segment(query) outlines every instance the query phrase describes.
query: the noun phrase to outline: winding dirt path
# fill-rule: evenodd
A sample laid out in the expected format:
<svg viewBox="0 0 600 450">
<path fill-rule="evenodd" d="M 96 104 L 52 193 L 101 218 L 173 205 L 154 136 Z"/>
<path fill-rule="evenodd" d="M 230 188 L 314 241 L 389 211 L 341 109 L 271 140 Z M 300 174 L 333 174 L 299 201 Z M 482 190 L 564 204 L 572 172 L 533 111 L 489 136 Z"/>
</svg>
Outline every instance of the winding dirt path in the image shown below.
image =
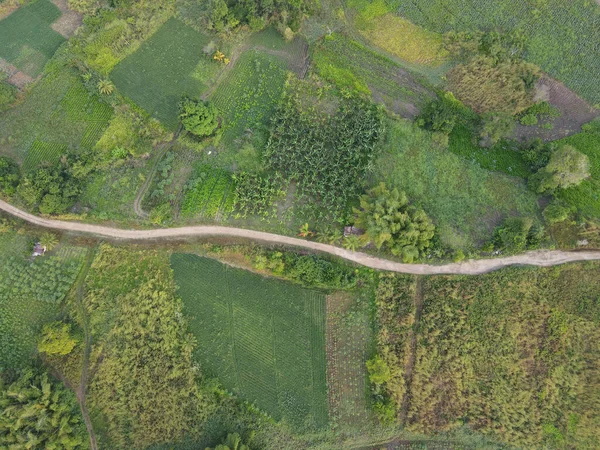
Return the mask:
<svg viewBox="0 0 600 450">
<path fill-rule="evenodd" d="M 232 237 L 302 248 L 318 252 L 327 253 L 364 266 L 380 270 L 421 275 L 444 274 L 461 274 L 476 275 L 515 265 L 553 266 L 570 262 L 600 260 L 600 250 L 571 252 L 567 251 L 534 251 L 512 256 L 491 259 L 471 260 L 464 262 L 436 266 L 425 264 L 405 264 L 368 255 L 364 253 L 351 251 L 331 245 L 265 232 L 231 227 L 203 225 L 172 228 L 141 230 L 129 230 L 76 222 L 47 219 L 32 215 L 15 207 L 0 199 L 0 210 L 26 221 L 37 226 L 69 232 L 88 234 L 97 237 L 135 241 L 190 237 Z"/>
</svg>

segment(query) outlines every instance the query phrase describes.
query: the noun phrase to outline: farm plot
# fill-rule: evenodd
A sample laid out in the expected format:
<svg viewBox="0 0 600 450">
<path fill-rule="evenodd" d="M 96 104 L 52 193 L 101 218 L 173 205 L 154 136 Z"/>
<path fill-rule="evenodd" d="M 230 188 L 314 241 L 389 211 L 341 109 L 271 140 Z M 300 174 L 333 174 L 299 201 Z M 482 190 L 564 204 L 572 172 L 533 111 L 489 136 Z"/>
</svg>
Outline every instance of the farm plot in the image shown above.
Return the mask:
<svg viewBox="0 0 600 450">
<path fill-rule="evenodd" d="M 430 134 L 405 121 L 390 124 L 389 134 L 382 154 L 377 164 L 378 177 L 390 185 L 406 192 L 410 200 L 423 207 L 433 220 L 443 243 L 453 248 L 457 248 L 480 244 L 489 237 L 495 226 L 507 216 L 536 216 L 538 212 L 536 196 L 528 190 L 522 180 L 485 170 L 476 162 L 466 160 L 459 156 L 437 147 L 432 141 Z"/>
<path fill-rule="evenodd" d="M 29 76 L 36 77 L 41 73 L 46 63 L 53 55 L 57 49 L 64 41 L 64 37 L 49 26 L 61 16 L 61 11 L 52 3 L 48 0 L 38 0 L 23 7 L 14 12 L 0 22 L 0 56 Z"/>
<path fill-rule="evenodd" d="M 297 427 L 323 427 L 328 422 L 325 350 L 325 297 L 323 293 L 278 280 L 266 278 L 250 272 L 229 267 L 217 261 L 189 254 L 173 254 L 171 259 L 179 294 L 184 302 L 184 311 L 189 317 L 191 329 L 200 344 L 195 355 L 204 372 L 219 379 L 225 387 L 267 412 L 277 420 L 284 420 Z"/>
<path fill-rule="evenodd" d="M 83 261 L 85 249 L 77 247 L 61 247 L 55 254 L 39 258 L 33 261 L 26 259 L 26 254 L 23 250 L 28 249 L 21 236 L 7 233 L 0 235 L 0 368 L 19 367 L 22 362 L 34 355 L 39 330 L 44 323 L 53 320 L 60 312 L 60 303 L 70 288 L 75 279 Z M 21 249 L 15 252 L 15 248 Z"/>
<path fill-rule="evenodd" d="M 210 38 L 198 32 L 176 19 L 170 19 L 135 52 L 119 63 L 111 73 L 111 77 L 119 91 L 143 108 L 151 115 L 159 120 L 168 128 L 175 129 L 178 122 L 177 106 L 182 97 L 186 95 L 195 98 L 201 95 L 208 87 L 201 80 L 203 76 L 199 66 L 206 65 L 210 73 L 219 63 L 213 61 L 210 55 L 203 55 L 202 49 L 210 42 Z"/>
<path fill-rule="evenodd" d="M 279 57 L 259 52 L 258 50 L 248 50 L 242 54 L 231 70 L 220 84 L 210 100 L 213 101 L 219 112 L 224 117 L 223 134 L 223 142 L 226 147 L 231 146 L 236 138 L 240 138 L 247 129 L 253 132 L 266 132 L 268 121 L 272 115 L 282 92 L 286 76 L 287 64 L 285 60 Z"/>
<path fill-rule="evenodd" d="M 181 215 L 185 218 L 196 217 L 200 217 L 208 219 L 213 219 L 217 217 L 226 217 L 233 211 L 235 189 L 231 174 L 225 170 L 203 165 L 196 170 L 196 174 L 188 183 L 186 187 L 186 191 L 181 210 Z"/>
<path fill-rule="evenodd" d="M 28 160 L 26 166 L 30 169 L 32 161 L 41 162 L 39 154 L 43 146 L 51 158 L 56 156 L 57 147 L 74 152 L 92 148 L 103 132 L 114 112 L 110 106 L 99 101 L 98 97 L 90 95 L 75 72 L 71 69 L 65 67 L 47 74 L 32 90 L 24 102 L 0 116 L 0 153 L 7 153 L 21 161 Z M 49 146 L 54 147 L 53 151 L 49 151 Z"/>
<path fill-rule="evenodd" d="M 577 92 L 593 104 L 600 104 L 600 92 L 597 88 L 597 75 L 600 71 L 600 54 L 597 49 L 600 38 L 600 29 L 597 24 L 599 7 L 597 3 L 584 0 L 575 0 L 566 2 L 562 0 L 549 0 L 541 2 L 532 2 L 525 0 L 503 0 L 491 1 L 469 0 L 415 0 L 401 1 L 397 0 L 393 2 L 399 13 L 415 23 L 433 31 L 442 32 L 453 30 L 461 31 L 477 29 L 489 30 L 496 29 L 508 32 L 517 32 L 525 38 L 527 59 L 536 64 L 552 76 L 561 80 L 571 89 Z"/>
<path fill-rule="evenodd" d="M 390 110 L 404 117 L 413 117 L 418 114 L 419 108 L 426 100 L 433 97 L 433 93 L 422 86 L 414 76 L 391 61 L 377 54 L 360 44 L 341 34 L 333 34 L 316 44 L 313 53 L 313 60 L 317 71 L 325 78 L 343 88 L 360 89 L 362 85 L 371 92 L 375 101 L 382 103 Z"/>
</svg>

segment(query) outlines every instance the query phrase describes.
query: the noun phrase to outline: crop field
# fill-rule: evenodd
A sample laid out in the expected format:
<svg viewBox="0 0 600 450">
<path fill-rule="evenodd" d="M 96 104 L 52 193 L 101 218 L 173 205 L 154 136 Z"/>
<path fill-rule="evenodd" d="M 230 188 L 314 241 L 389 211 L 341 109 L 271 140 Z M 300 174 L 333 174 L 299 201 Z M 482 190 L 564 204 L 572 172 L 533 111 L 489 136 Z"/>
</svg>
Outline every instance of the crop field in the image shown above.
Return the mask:
<svg viewBox="0 0 600 450">
<path fill-rule="evenodd" d="M 92 148 L 107 126 L 113 114 L 112 108 L 87 92 L 78 76 L 72 69 L 63 68 L 46 75 L 40 82 L 36 84 L 23 103 L 5 112 L 0 118 L 0 153 L 6 153 L 20 160 L 39 161 L 39 145 L 61 145 L 64 149 L 75 152 Z M 54 153 L 50 151 L 52 158 Z"/>
<path fill-rule="evenodd" d="M 394 63 L 341 34 L 333 34 L 315 45 L 313 53 L 313 60 L 317 71 L 325 78 L 343 87 L 356 89 L 362 86 L 372 93 L 374 100 L 384 104 L 388 109 L 405 117 L 414 117 L 418 112 L 419 107 L 434 94 L 425 88 L 408 72 Z"/>
<path fill-rule="evenodd" d="M 51 321 L 60 313 L 60 303 L 72 285 L 82 264 L 85 251 L 83 248 L 67 246 L 59 248 L 54 254 L 38 258 L 33 261 L 29 260 L 29 248 L 26 237 L 11 233 L 1 233 L 0 238 L 0 368 L 17 367 L 25 360 L 34 355 L 38 331 L 44 323 Z"/>
<path fill-rule="evenodd" d="M 28 150 L 26 158 L 22 166 L 22 170 L 25 172 L 31 171 L 37 168 L 43 161 L 51 164 L 59 161 L 61 155 L 65 153 L 67 146 L 59 143 L 49 143 L 36 140 L 32 145 L 32 147 Z"/>
<path fill-rule="evenodd" d="M 262 53 L 256 50 L 248 50 L 242 54 L 234 66 L 221 83 L 211 98 L 220 113 L 224 117 L 223 142 L 226 147 L 232 145 L 234 140 L 241 137 L 245 130 L 249 129 L 255 132 L 265 129 L 283 90 L 287 67 L 285 60 L 279 57 Z"/>
<path fill-rule="evenodd" d="M 50 25 L 61 16 L 60 10 L 48 0 L 38 0 L 17 10 L 4 19 L 0 21 L 0 58 L 4 58 L 23 72 L 32 77 L 38 76 L 42 71 L 46 63 L 53 55 L 57 49 L 64 41 L 64 37 L 52 29 Z"/>
<path fill-rule="evenodd" d="M 235 187 L 230 173 L 224 170 L 208 166 L 201 166 L 196 171 L 196 175 L 192 179 L 188 186 L 184 199 L 182 203 L 181 212 L 182 217 L 200 217 L 208 219 L 215 219 L 217 216 L 222 217 L 226 217 L 232 212 L 234 199 Z"/>
<path fill-rule="evenodd" d="M 561 80 L 571 89 L 577 92 L 593 104 L 600 104 L 600 93 L 597 88 L 597 75 L 600 71 L 600 54 L 597 49 L 600 38 L 600 29 L 597 23 L 600 6 L 595 1 L 581 0 L 574 0 L 566 2 L 562 0 L 551 0 L 536 2 L 524 0 L 502 0 L 492 1 L 466 0 L 415 0 L 401 1 L 395 0 L 391 3 L 396 7 L 399 14 L 406 17 L 414 23 L 433 31 L 444 32 L 452 30 L 497 29 L 509 32 L 517 31 L 525 37 L 526 43 L 527 59 L 538 65 L 552 76 Z"/>
<path fill-rule="evenodd" d="M 196 357 L 207 375 L 218 377 L 226 388 L 239 394 L 241 398 L 255 404 L 278 420 L 283 419 L 297 427 L 323 427 L 328 422 L 325 347 L 325 296 L 322 292 L 306 289 L 290 283 L 268 278 L 243 270 L 229 267 L 217 261 L 189 254 L 172 254 L 171 261 L 179 293 L 184 303 L 184 311 L 190 318 L 191 330 L 201 344 L 197 349 Z"/>
<path fill-rule="evenodd" d="M 177 105 L 184 95 L 196 98 L 204 92 L 206 86 L 201 80 L 198 65 L 204 61 L 206 66 L 215 66 L 219 63 L 212 60 L 212 55 L 203 55 L 202 49 L 210 42 L 210 38 L 198 32 L 176 19 L 170 19 L 134 53 L 126 58 L 115 67 L 110 76 L 121 93 L 146 110 L 149 114 L 158 119 L 168 128 L 175 129 L 178 123 Z"/>
<path fill-rule="evenodd" d="M 453 248 L 459 248 L 474 243 L 480 243 L 488 239 L 493 229 L 504 217 L 514 215 L 535 217 L 538 213 L 536 196 L 527 189 L 523 181 L 499 173 L 489 172 L 476 163 L 439 148 L 431 141 L 431 135 L 407 122 L 398 122 L 391 125 L 383 153 L 378 162 L 376 171 L 385 182 L 406 192 L 410 200 L 423 207 L 433 220 L 443 243 Z"/>
</svg>

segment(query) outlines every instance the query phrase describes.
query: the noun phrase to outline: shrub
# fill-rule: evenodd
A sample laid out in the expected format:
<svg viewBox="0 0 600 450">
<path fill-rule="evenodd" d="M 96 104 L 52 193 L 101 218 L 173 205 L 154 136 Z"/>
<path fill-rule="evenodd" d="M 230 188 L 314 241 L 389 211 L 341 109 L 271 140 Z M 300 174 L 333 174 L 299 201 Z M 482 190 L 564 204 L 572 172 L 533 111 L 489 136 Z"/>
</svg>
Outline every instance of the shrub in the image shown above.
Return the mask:
<svg viewBox="0 0 600 450">
<path fill-rule="evenodd" d="M 58 321 L 44 325 L 42 332 L 42 338 L 38 345 L 38 352 L 50 355 L 67 355 L 75 348 L 79 341 L 71 335 L 71 325 Z"/>
<path fill-rule="evenodd" d="M 538 171 L 530 180 L 538 193 L 548 192 L 552 192 L 557 189 L 563 189 L 580 184 L 582 181 L 590 176 L 590 166 L 588 156 L 580 152 L 570 145 L 564 145 L 552 153 L 546 166 Z"/>
<path fill-rule="evenodd" d="M 569 217 L 570 213 L 569 208 L 563 206 L 557 202 L 552 202 L 544 209 L 543 214 L 544 218 L 549 224 L 553 224 L 563 222 Z"/>
<path fill-rule="evenodd" d="M 391 370 L 386 361 L 379 355 L 376 355 L 365 363 L 368 371 L 369 377 L 370 382 L 377 385 L 382 385 L 387 382 L 391 379 Z"/>
<path fill-rule="evenodd" d="M 10 106 L 16 99 L 17 93 L 18 89 L 4 80 L 5 76 L 3 72 L 0 72 L 0 112 L 2 112 L 10 107 Z"/>
<path fill-rule="evenodd" d="M 0 157 L 0 193 L 2 193 L 9 196 L 14 194 L 19 183 L 20 177 L 20 173 L 18 165 L 11 159 L 7 157 Z"/>
<path fill-rule="evenodd" d="M 520 118 L 520 123 L 525 126 L 530 126 L 537 125 L 538 121 L 537 117 L 533 114 L 527 114 Z"/>
<path fill-rule="evenodd" d="M 360 203 L 361 209 L 354 209 L 357 215 L 356 226 L 365 229 L 365 238 L 371 240 L 378 249 L 384 247 L 390 250 L 395 256 L 401 256 L 404 262 L 410 263 L 419 257 L 429 245 L 434 235 L 434 226 L 429 218 L 423 210 L 410 205 L 406 194 L 395 189 L 389 191 L 384 183 L 380 184 L 361 197 Z"/>
<path fill-rule="evenodd" d="M 491 144 L 495 144 L 502 139 L 510 136 L 514 130 L 515 124 L 514 118 L 510 115 L 505 113 L 488 113 L 483 116 L 482 128 L 480 134 L 481 137 L 489 140 Z"/>
<path fill-rule="evenodd" d="M 179 116 L 183 125 L 184 129 L 197 136 L 204 137 L 212 135 L 218 127 L 217 112 L 215 106 L 207 102 L 196 101 L 186 97 L 179 105 Z"/>
<path fill-rule="evenodd" d="M 495 230 L 495 236 L 494 240 L 496 248 L 513 252 L 517 252 L 529 249 L 536 248 L 540 244 L 543 234 L 543 228 L 534 225 L 533 219 L 527 217 L 521 218 L 512 217 L 506 219 L 503 225 Z"/>
<path fill-rule="evenodd" d="M 428 103 L 421 114 L 416 120 L 419 125 L 429 130 L 443 133 L 447 135 L 451 133 L 456 125 L 465 117 L 473 117 L 473 114 L 458 100 L 454 96 L 451 92 L 446 92 L 438 98 Z"/>
</svg>

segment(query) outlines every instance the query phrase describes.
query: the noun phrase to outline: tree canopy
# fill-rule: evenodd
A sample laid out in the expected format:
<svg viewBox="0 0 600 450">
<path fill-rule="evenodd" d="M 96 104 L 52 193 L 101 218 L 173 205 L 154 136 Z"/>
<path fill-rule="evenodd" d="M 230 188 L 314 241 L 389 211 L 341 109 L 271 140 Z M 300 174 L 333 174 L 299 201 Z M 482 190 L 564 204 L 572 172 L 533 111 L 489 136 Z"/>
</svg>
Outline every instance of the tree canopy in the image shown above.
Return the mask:
<svg viewBox="0 0 600 450">
<path fill-rule="evenodd" d="M 564 145 L 551 154 L 548 164 L 534 175 L 533 180 L 535 186 L 538 193 L 553 191 L 557 189 L 563 189 L 577 185 L 590 176 L 589 160 L 588 156 L 580 152 L 572 146 L 568 145 Z"/>
<path fill-rule="evenodd" d="M 250 447 L 245 443 L 240 434 L 236 433 L 229 433 L 222 443 L 213 448 L 208 447 L 204 450 L 250 450 Z"/>
<path fill-rule="evenodd" d="M 38 351 L 50 355 L 67 355 L 75 348 L 78 343 L 78 339 L 71 335 L 71 325 L 59 321 L 44 325 L 42 332 L 42 338 L 38 345 Z"/>
<path fill-rule="evenodd" d="M 19 182 L 20 175 L 18 166 L 13 160 L 6 157 L 0 157 L 0 193 L 8 195 L 13 195 Z"/>
<path fill-rule="evenodd" d="M 212 135 L 218 127 L 217 111 L 214 105 L 207 102 L 197 101 L 186 97 L 179 105 L 180 113 L 180 118 L 183 125 L 184 129 L 197 136 L 204 137 Z"/>
<path fill-rule="evenodd" d="M 400 256 L 406 262 L 412 262 L 420 256 L 428 248 L 433 237 L 435 228 L 431 221 L 424 211 L 409 204 L 408 198 L 404 192 L 399 192 L 396 188 L 389 190 L 383 182 L 361 197 L 360 204 L 361 209 L 355 209 L 357 216 L 356 225 L 365 230 L 365 237 L 374 243 L 378 249 L 385 248 L 391 251 L 393 255 Z"/>
</svg>

